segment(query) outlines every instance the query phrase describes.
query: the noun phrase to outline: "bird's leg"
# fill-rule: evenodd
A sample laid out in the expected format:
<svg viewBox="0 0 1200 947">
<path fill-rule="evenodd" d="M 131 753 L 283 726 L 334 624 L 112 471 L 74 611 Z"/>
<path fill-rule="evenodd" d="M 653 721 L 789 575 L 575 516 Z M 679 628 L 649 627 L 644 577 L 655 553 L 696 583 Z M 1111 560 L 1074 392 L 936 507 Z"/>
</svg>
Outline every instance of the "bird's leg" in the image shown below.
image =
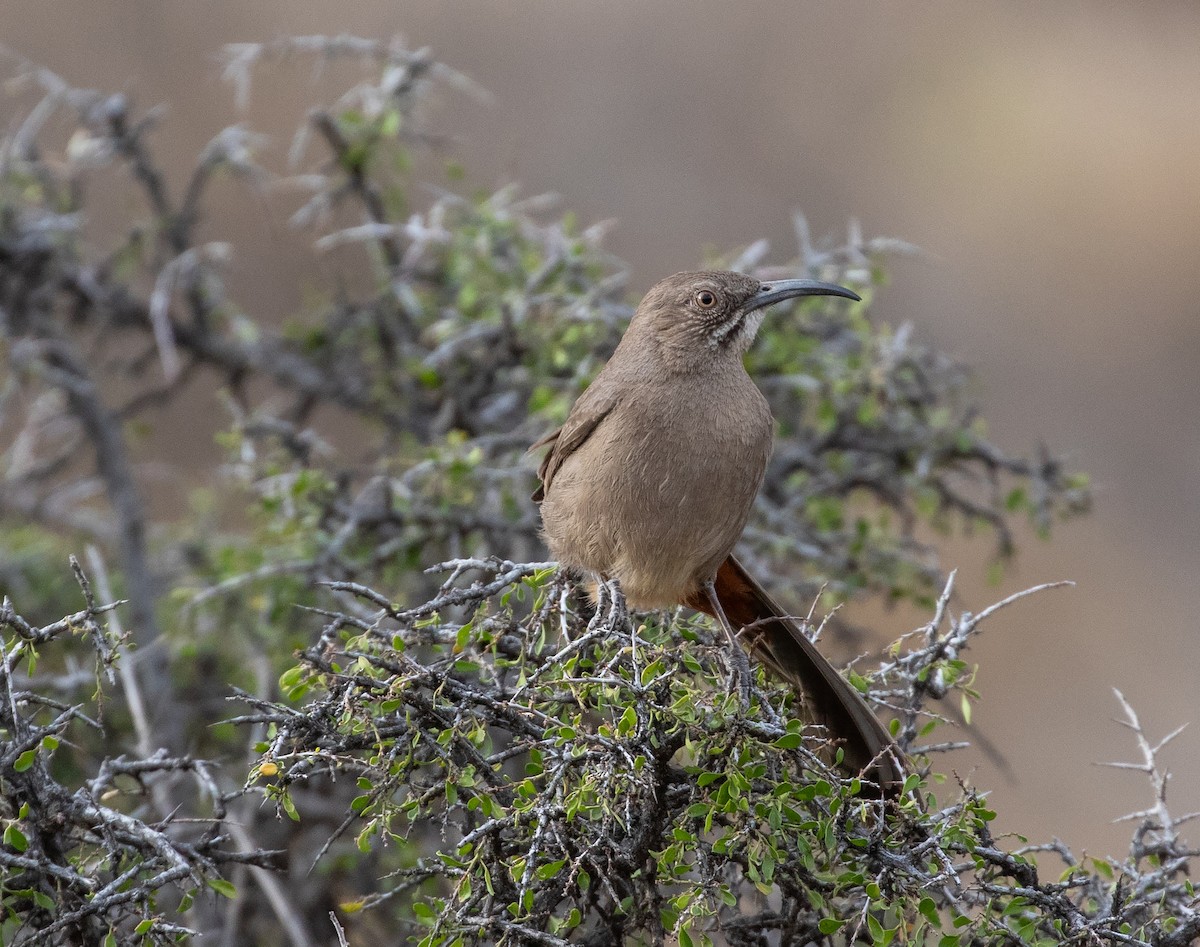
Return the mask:
<svg viewBox="0 0 1200 947">
<path fill-rule="evenodd" d="M 637 638 L 637 631 L 629 616 L 627 602 L 619 581 L 613 577 L 607 583 L 610 600 L 608 615 L 608 626 L 611 631 L 622 633 L 627 629 L 629 634 L 631 659 L 636 677 L 640 674 L 638 663 Z"/>
<path fill-rule="evenodd" d="M 606 615 L 609 609 L 609 603 L 610 593 L 608 581 L 604 576 L 596 575 L 595 611 L 587 626 L 587 633 L 590 634 L 598 629 L 605 623 Z"/>
<path fill-rule="evenodd" d="M 723 628 L 727 638 L 730 652 L 731 689 L 737 686 L 743 707 L 747 707 L 750 702 L 752 680 L 750 664 L 746 653 L 738 640 L 737 633 L 728 619 L 716 593 L 714 581 L 710 579 L 703 587 L 714 614 Z"/>
<path fill-rule="evenodd" d="M 607 581 L 610 599 L 609 618 L 610 628 L 616 630 L 630 624 L 627 602 L 618 580 L 614 578 Z"/>
<path fill-rule="evenodd" d="M 595 611 L 588 625 L 588 632 L 594 631 L 603 626 L 615 633 L 630 623 L 626 599 L 617 579 L 597 574 L 595 578 L 596 582 L 595 596 L 596 604 Z"/>
</svg>

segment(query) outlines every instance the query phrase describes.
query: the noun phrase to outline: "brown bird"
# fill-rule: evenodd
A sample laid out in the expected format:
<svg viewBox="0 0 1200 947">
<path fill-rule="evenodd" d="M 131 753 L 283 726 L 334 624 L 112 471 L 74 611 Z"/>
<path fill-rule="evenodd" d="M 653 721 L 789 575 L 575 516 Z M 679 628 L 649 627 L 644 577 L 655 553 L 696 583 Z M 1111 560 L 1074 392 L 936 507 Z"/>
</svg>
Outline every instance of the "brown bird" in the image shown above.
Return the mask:
<svg viewBox="0 0 1200 947">
<path fill-rule="evenodd" d="M 718 619 L 729 638 L 734 668 L 745 694 L 749 689 L 749 666 L 738 640 L 773 671 L 800 691 L 809 715 L 842 744 L 844 763 L 893 795 L 905 778 L 901 753 L 857 691 L 832 667 L 797 626 L 731 554 L 749 516 L 771 453 L 774 423 L 768 404 L 745 370 L 743 359 L 770 304 L 807 295 L 859 296 L 841 286 L 805 279 L 765 281 L 734 272 L 683 272 L 667 278 L 648 291 L 610 360 L 574 405 L 565 424 L 533 445 L 550 447 L 539 468 L 541 487 L 532 497 L 540 502 L 545 537 L 552 554 L 568 569 L 617 584 L 632 608 L 647 610 L 686 605 Z"/>
</svg>

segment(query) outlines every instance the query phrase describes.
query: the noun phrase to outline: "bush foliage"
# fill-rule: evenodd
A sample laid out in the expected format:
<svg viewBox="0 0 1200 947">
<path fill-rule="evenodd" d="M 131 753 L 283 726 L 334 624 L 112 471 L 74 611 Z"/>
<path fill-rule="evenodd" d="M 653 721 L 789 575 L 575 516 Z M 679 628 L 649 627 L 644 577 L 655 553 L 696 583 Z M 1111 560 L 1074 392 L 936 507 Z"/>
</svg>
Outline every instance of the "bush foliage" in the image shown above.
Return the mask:
<svg viewBox="0 0 1200 947">
<path fill-rule="evenodd" d="M 228 48 L 225 71 L 244 97 L 257 70 L 300 58 L 333 64 L 349 85 L 306 113 L 282 173 L 271 169 L 272 146 L 241 124 L 217 131 L 179 187 L 155 160 L 158 115 L 17 61 L 21 114 L 0 150 L 0 579 L 6 596 L 0 614 L 0 817 L 4 943 L 173 944 L 203 932 L 227 943 L 782 944 L 1187 944 L 1200 933 L 1185 844 L 1167 807 L 1158 751 L 1126 708 L 1154 794 L 1127 858 L 1077 861 L 1062 844 L 1007 849 L 988 831 L 993 814 L 976 791 L 938 774 L 950 749 L 936 701 L 976 699 L 964 650 L 990 612 L 953 614 L 952 583 L 935 556 L 939 536 L 983 530 L 1001 559 L 1013 551 L 1013 523 L 1027 517 L 1041 531 L 1088 506 L 1087 482 L 1044 451 L 1014 457 L 989 442 L 963 367 L 878 319 L 871 301 L 896 242 L 861 238 L 815 245 L 798 218 L 798 259 L 770 266 L 762 243 L 710 263 L 772 276 L 805 275 L 852 284 L 866 300 L 849 311 L 815 299 L 767 321 L 748 360 L 779 421 L 778 445 L 742 549 L 751 565 L 796 609 L 873 596 L 929 610 L 930 622 L 892 647 L 874 674 L 849 674 L 888 719 L 915 764 L 903 802 L 873 802 L 856 781 L 823 762 L 822 737 L 786 689 L 760 676 L 748 709 L 727 695 L 712 629 L 691 614 L 622 615 L 594 610 L 541 555 L 526 446 L 558 422 L 613 348 L 631 311 L 625 266 L 601 249 L 602 228 L 581 228 L 546 200 L 464 192 L 456 169 L 431 193 L 414 182 L 438 173 L 420 108 L 430 86 L 469 91 L 469 82 L 420 50 L 350 37 L 309 37 Z M 218 238 L 221 220 L 205 220 L 206 196 L 218 175 L 258 193 L 302 192 L 291 221 L 313 233 L 316 251 L 371 278 L 338 280 L 279 328 L 230 297 L 220 275 L 241 250 Z M 195 473 L 187 514 L 164 515 L 149 502 L 155 411 L 168 402 L 226 410 L 222 465 Z M 123 194 L 130 219 L 100 227 L 88 211 L 109 188 Z M 837 615 L 820 623 L 830 637 L 850 631 Z M 1048 879 L 1039 854 L 1065 870 Z"/>
</svg>

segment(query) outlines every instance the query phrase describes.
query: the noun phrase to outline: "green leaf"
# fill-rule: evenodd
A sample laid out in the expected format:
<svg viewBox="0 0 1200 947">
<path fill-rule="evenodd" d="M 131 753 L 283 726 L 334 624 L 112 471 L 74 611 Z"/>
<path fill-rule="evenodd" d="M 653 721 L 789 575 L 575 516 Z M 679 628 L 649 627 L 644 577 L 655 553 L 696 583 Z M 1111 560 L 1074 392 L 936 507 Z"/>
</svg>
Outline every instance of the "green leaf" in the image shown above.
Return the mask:
<svg viewBox="0 0 1200 947">
<path fill-rule="evenodd" d="M 415 901 L 412 906 L 413 912 L 416 917 L 423 921 L 432 922 L 436 916 L 434 911 L 427 903 L 420 901 Z"/>
<path fill-rule="evenodd" d="M 33 764 L 36 758 L 37 753 L 37 749 L 30 749 L 19 755 L 13 765 L 14 771 L 19 773 L 27 771 Z"/>
<path fill-rule="evenodd" d="M 867 920 L 868 928 L 871 938 L 873 944 L 879 947 L 887 947 L 895 937 L 896 929 L 885 929 L 874 914 L 868 914 Z"/>
<path fill-rule="evenodd" d="M 825 917 L 820 920 L 818 924 L 818 928 L 821 933 L 827 935 L 832 934 L 839 930 L 845 923 L 845 921 L 830 917 Z"/>
<path fill-rule="evenodd" d="M 385 114 L 380 124 L 380 133 L 383 137 L 390 138 L 395 138 L 398 134 L 400 130 L 402 122 L 402 117 L 399 109 L 389 109 Z"/>
<path fill-rule="evenodd" d="M 307 670 L 304 666 L 294 666 L 282 674 L 279 680 L 280 690 L 289 701 L 297 701 L 308 691 Z"/>
<path fill-rule="evenodd" d="M 229 899 L 236 899 L 237 895 L 237 891 L 236 886 L 224 879 L 218 878 L 212 878 L 207 881 L 208 886 L 219 894 Z"/>
<path fill-rule="evenodd" d="M 10 824 L 4 829 L 3 838 L 4 843 L 12 848 L 19 853 L 25 852 L 28 847 L 28 840 L 16 824 Z"/>
</svg>

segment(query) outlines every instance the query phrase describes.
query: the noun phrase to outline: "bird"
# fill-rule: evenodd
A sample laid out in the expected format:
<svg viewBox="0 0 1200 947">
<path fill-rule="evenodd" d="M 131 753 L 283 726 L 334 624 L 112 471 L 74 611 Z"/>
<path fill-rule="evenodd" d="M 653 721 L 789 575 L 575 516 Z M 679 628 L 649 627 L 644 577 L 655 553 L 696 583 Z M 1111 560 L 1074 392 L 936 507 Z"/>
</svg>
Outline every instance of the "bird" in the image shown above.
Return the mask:
<svg viewBox="0 0 1200 947">
<path fill-rule="evenodd" d="M 532 498 L 540 504 L 543 537 L 552 555 L 569 571 L 617 587 L 630 607 L 642 611 L 687 606 L 715 618 L 728 638 L 735 679 L 749 692 L 749 664 L 742 646 L 800 694 L 808 717 L 825 728 L 842 749 L 842 763 L 888 795 L 896 795 L 905 777 L 902 753 L 856 689 L 845 680 L 733 554 L 764 478 L 773 444 L 774 421 L 768 404 L 743 364 L 769 306 L 791 299 L 816 295 L 861 299 L 853 290 L 812 279 L 764 280 L 732 271 L 678 272 L 657 283 L 645 295 L 611 357 L 575 402 L 562 426 L 539 439 L 529 450 L 548 448 L 538 467 L 540 486 Z"/>
</svg>

